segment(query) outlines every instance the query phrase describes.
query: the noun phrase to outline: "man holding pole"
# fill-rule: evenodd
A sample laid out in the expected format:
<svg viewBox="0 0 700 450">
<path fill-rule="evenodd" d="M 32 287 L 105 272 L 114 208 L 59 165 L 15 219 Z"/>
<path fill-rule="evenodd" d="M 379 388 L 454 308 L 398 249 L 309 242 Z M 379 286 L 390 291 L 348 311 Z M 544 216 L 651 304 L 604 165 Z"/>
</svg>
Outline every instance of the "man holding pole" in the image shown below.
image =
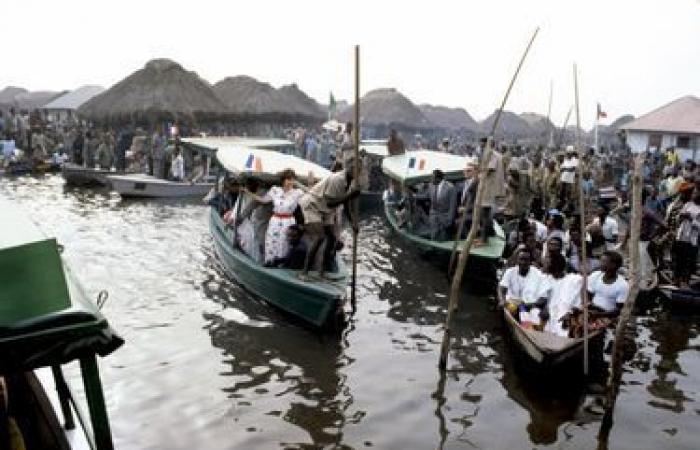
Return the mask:
<svg viewBox="0 0 700 450">
<path fill-rule="evenodd" d="M 504 197 L 506 193 L 505 188 L 505 175 L 504 170 L 503 155 L 494 148 L 490 153 L 489 160 L 485 162 L 486 172 L 481 205 L 483 217 L 480 224 L 480 233 L 478 237 L 474 242 L 473 246 L 481 246 L 485 245 L 493 228 L 493 216 L 495 212 L 498 199 Z"/>
</svg>

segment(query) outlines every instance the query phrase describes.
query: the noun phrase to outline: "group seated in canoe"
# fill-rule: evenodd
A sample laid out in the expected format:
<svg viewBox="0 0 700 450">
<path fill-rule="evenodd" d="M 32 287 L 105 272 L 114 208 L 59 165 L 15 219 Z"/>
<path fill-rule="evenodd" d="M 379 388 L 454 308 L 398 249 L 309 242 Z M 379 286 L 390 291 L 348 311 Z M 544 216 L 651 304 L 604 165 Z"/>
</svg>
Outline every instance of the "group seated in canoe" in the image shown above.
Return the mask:
<svg viewBox="0 0 700 450">
<path fill-rule="evenodd" d="M 551 251 L 546 255 L 541 269 L 533 265 L 533 252 L 525 246 L 516 251 L 516 265 L 506 269 L 500 282 L 498 291 L 499 303 L 508 309 L 523 327 L 552 333 L 559 336 L 575 338 L 582 335 L 582 303 L 581 298 L 583 278 L 580 274 L 568 270 L 565 256 L 556 251 Z M 589 329 L 593 330 L 606 327 L 618 315 L 622 305 L 627 299 L 629 287 L 627 282 L 619 272 L 622 265 L 622 257 L 615 251 L 605 250 L 600 259 L 600 270 L 594 271 L 588 275 L 586 288 L 588 293 Z"/>
<path fill-rule="evenodd" d="M 346 170 L 340 168 L 317 183 L 311 172 L 305 186 L 297 182 L 295 172 L 290 169 L 282 171 L 278 183 L 269 185 L 255 177 L 247 177 L 242 187 L 239 181 L 227 181 L 221 193 L 210 200 L 210 205 L 217 208 L 227 224 L 236 229 L 236 244 L 238 248 L 256 262 L 266 267 L 276 267 L 299 270 L 301 279 L 307 281 L 312 280 L 309 273 L 317 268 L 319 278 L 333 278 L 327 275 L 337 271 L 336 254 L 343 246 L 340 237 L 343 210 L 351 223 L 351 208 L 342 206 L 359 195 L 360 189 L 353 179 L 352 165 Z M 317 256 L 320 250 L 322 257 L 317 264 Z"/>
<path fill-rule="evenodd" d="M 446 179 L 445 174 L 439 169 L 433 170 L 430 183 L 420 183 L 407 186 L 403 189 L 394 182 L 389 188 L 385 200 L 394 210 L 399 226 L 405 228 L 413 234 L 435 241 L 447 241 L 465 238 L 471 226 L 478 185 L 478 168 L 475 162 L 470 160 L 464 170 L 464 179 L 455 184 Z M 494 235 L 492 212 L 492 202 L 485 198 L 482 202 L 482 219 L 474 246 L 483 245 L 489 237 Z M 464 224 L 459 224 L 464 219 Z"/>
</svg>

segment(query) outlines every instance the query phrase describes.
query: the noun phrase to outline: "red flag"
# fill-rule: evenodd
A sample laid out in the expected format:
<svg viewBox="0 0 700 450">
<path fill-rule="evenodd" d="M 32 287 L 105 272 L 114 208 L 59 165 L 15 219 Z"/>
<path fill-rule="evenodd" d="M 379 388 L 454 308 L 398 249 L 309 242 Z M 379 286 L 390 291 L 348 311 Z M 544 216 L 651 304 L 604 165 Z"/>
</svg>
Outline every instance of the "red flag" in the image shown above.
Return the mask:
<svg viewBox="0 0 700 450">
<path fill-rule="evenodd" d="M 600 118 L 607 118 L 607 113 L 603 111 L 602 110 L 599 102 L 597 105 L 597 117 Z"/>
</svg>

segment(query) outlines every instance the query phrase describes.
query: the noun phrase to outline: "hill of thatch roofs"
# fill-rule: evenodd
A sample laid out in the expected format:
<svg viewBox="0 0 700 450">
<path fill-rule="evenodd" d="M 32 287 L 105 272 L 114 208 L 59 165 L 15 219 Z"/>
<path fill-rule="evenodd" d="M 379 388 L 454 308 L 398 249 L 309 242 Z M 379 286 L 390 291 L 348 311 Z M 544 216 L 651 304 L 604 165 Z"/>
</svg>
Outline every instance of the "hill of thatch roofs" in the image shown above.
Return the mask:
<svg viewBox="0 0 700 450">
<path fill-rule="evenodd" d="M 361 98 L 360 105 L 360 111 L 362 123 L 369 125 L 392 127 L 403 129 L 427 129 L 433 127 L 431 123 L 415 104 L 395 89 L 391 88 L 384 88 L 370 91 Z M 339 119 L 343 121 L 353 120 L 354 105 L 352 105 L 339 113 Z"/>
<path fill-rule="evenodd" d="M 23 88 L 11 86 L 9 86 L 0 91 L 0 105 L 3 105 L 5 109 L 12 107 L 21 110 L 31 110 L 39 108 L 65 93 L 67 91 L 35 91 L 31 92 Z"/>
<path fill-rule="evenodd" d="M 277 90 L 278 92 L 295 111 L 302 116 L 308 117 L 314 119 L 322 120 L 326 115 L 321 106 L 298 87 L 294 82 L 293 84 L 284 86 Z"/>
<path fill-rule="evenodd" d="M 251 77 L 242 75 L 240 76 L 228 77 L 218 82 L 213 86 L 213 90 L 229 112 L 237 116 L 261 116 L 292 113 L 292 111 L 286 108 L 282 99 L 279 93 L 274 87 L 267 83 L 261 82 Z"/>
<path fill-rule="evenodd" d="M 225 108 L 207 82 L 203 80 L 194 72 L 187 71 L 176 62 L 166 59 L 155 59 L 150 61 L 142 68 L 116 84 L 106 91 L 92 98 L 79 108 L 79 114 L 98 121 L 117 121 L 134 119 L 151 120 L 164 118 L 186 120 L 206 118 L 221 115 L 225 112 Z"/>
<path fill-rule="evenodd" d="M 533 132 L 528 122 L 517 114 L 509 111 L 503 111 L 496 132 L 496 138 L 500 138 L 513 139 L 529 137 L 531 136 Z M 480 123 L 480 131 L 485 134 L 487 134 L 491 131 L 497 112 L 495 111 Z"/>
<path fill-rule="evenodd" d="M 423 104 L 418 107 L 423 114 L 434 126 L 448 130 L 465 130 L 474 131 L 478 130 L 478 124 L 466 110 L 462 108 L 450 108 L 442 106 L 436 106 L 427 104 Z"/>
</svg>

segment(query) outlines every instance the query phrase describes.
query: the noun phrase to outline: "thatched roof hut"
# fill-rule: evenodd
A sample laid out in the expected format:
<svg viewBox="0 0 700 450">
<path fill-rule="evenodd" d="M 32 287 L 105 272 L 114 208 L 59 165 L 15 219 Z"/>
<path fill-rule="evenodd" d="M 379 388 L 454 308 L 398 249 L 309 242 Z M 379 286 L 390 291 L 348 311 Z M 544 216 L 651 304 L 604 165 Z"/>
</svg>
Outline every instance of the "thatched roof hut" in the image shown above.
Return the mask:
<svg viewBox="0 0 700 450">
<path fill-rule="evenodd" d="M 200 78 L 195 72 L 187 71 L 176 62 L 166 59 L 155 59 L 150 61 L 142 68 L 116 84 L 106 91 L 90 99 L 78 109 L 79 114 L 100 122 L 120 122 L 125 121 L 148 122 L 160 120 L 177 120 L 186 121 L 204 120 L 221 116 L 226 112 L 224 107 L 208 83 Z"/>
<path fill-rule="evenodd" d="M 324 115 L 319 105 L 294 84 L 276 89 L 268 83 L 259 81 L 249 76 L 242 75 L 233 77 L 228 77 L 216 83 L 213 88 L 229 113 L 239 118 L 256 120 L 285 121 L 291 120 L 314 121 L 322 120 Z"/>
<path fill-rule="evenodd" d="M 294 82 L 293 84 L 281 87 L 278 91 L 298 114 L 311 119 L 323 120 L 326 116 L 321 106 L 298 87 Z"/>
<path fill-rule="evenodd" d="M 521 138 L 526 138 L 534 135 L 528 122 L 517 114 L 509 111 L 503 111 L 495 134 L 497 139 L 515 140 Z M 490 133 L 498 111 L 495 111 L 480 123 L 480 129 L 481 133 L 486 134 Z"/>
<path fill-rule="evenodd" d="M 434 126 L 425 116 L 416 105 L 394 88 L 384 88 L 371 91 L 361 98 L 360 109 L 361 123 L 365 125 L 402 129 L 417 130 L 434 128 Z M 354 104 L 339 113 L 339 119 L 343 121 L 352 121 L 354 116 Z"/>
<path fill-rule="evenodd" d="M 464 108 L 450 108 L 442 106 L 437 106 L 426 104 L 419 105 L 420 110 L 429 121 L 437 127 L 448 130 L 460 130 L 477 131 L 480 126 Z"/>
<path fill-rule="evenodd" d="M 39 108 L 65 93 L 67 91 L 30 91 L 19 87 L 9 86 L 0 91 L 0 104 L 5 109 L 14 108 L 17 110 L 26 110 L 30 111 Z"/>
</svg>

